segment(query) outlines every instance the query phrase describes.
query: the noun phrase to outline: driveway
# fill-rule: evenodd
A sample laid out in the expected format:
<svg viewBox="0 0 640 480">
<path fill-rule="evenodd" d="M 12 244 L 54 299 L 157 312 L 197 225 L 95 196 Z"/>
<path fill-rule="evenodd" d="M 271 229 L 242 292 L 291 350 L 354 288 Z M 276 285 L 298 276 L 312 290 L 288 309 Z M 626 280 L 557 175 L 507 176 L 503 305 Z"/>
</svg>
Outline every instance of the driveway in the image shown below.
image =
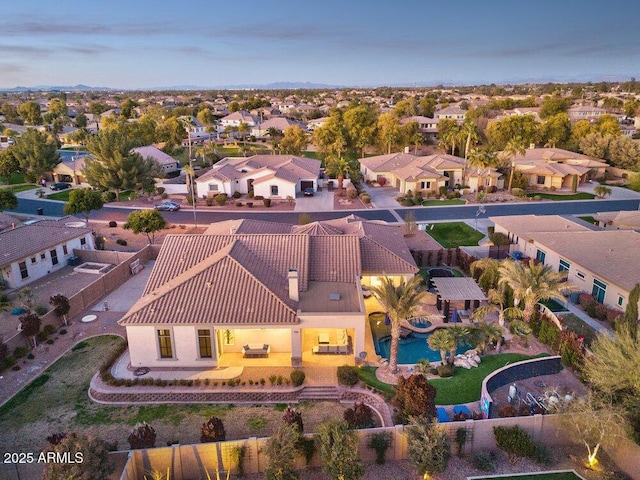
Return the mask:
<svg viewBox="0 0 640 480">
<path fill-rule="evenodd" d="M 306 212 L 329 211 L 333 211 L 333 205 L 334 193 L 326 188 L 320 191 L 316 191 L 313 197 L 305 196 L 296 197 L 294 212 Z"/>
<path fill-rule="evenodd" d="M 371 203 L 378 209 L 394 209 L 399 207 L 401 205 L 394 199 L 401 194 L 399 190 L 393 187 L 377 187 L 369 186 L 362 182 L 362 185 L 366 191 L 371 197 Z"/>
</svg>

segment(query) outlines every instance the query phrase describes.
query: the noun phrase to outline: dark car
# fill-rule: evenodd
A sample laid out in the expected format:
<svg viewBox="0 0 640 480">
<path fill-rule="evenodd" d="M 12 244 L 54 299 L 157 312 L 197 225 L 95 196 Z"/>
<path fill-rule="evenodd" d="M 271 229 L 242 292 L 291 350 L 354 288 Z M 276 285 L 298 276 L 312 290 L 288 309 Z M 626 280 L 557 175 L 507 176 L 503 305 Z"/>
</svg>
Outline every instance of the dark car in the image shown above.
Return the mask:
<svg viewBox="0 0 640 480">
<path fill-rule="evenodd" d="M 305 188 L 303 192 L 304 196 L 314 196 L 314 192 L 315 193 L 313 188 L 309 187 L 310 188 Z"/>
<path fill-rule="evenodd" d="M 62 182 L 57 182 L 59 183 L 55 183 L 50 186 L 51 190 L 63 190 L 71 188 L 71 184 L 70 183 Z"/>
<path fill-rule="evenodd" d="M 174 202 L 168 201 L 162 203 L 155 206 L 155 209 L 159 211 L 176 211 L 180 209 L 180 205 Z"/>
</svg>

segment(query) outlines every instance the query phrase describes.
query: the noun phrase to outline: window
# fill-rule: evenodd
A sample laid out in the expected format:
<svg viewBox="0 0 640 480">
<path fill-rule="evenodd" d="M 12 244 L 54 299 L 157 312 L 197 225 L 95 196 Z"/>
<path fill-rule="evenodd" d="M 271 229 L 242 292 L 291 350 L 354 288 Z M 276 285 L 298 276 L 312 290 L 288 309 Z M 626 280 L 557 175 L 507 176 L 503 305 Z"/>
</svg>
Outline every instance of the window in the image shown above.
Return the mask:
<svg viewBox="0 0 640 480">
<path fill-rule="evenodd" d="M 617 301 L 617 305 L 621 307 L 623 306 L 624 302 L 624 297 L 623 297 L 619 295 Z"/>
<path fill-rule="evenodd" d="M 54 249 L 50 251 L 51 257 L 51 261 L 54 266 L 58 264 L 57 250 L 55 249 Z"/>
<path fill-rule="evenodd" d="M 157 331 L 158 338 L 158 342 L 160 354 L 160 358 L 173 358 L 171 332 L 169 329 L 161 329 Z"/>
<path fill-rule="evenodd" d="M 209 184 L 209 191 L 218 191 L 218 184 Z"/>
<path fill-rule="evenodd" d="M 540 185 L 544 185 L 545 183 L 545 177 L 543 176 L 537 176 L 537 184 Z"/>
<path fill-rule="evenodd" d="M 592 291 L 592 294 L 598 303 L 603 303 L 605 297 L 607 285 L 597 279 L 594 279 Z"/>
<path fill-rule="evenodd" d="M 536 253 L 536 260 L 543 264 L 545 263 L 546 254 L 547 253 L 541 250 L 539 248 Z"/>
<path fill-rule="evenodd" d="M 80 238 L 80 244 L 81 246 L 85 246 L 86 244 L 86 239 L 87 238 L 84 237 Z"/>
<path fill-rule="evenodd" d="M 272 185 L 270 186 L 271 196 L 277 196 L 279 195 L 278 190 L 278 186 L 276 185 Z"/>
<path fill-rule="evenodd" d="M 223 344 L 226 345 L 235 345 L 235 339 L 234 330 L 228 329 L 224 329 L 226 330 L 222 330 Z"/>
<path fill-rule="evenodd" d="M 585 278 L 585 274 L 583 272 L 577 271 L 576 274 L 577 277 L 584 280 Z"/>
<path fill-rule="evenodd" d="M 63 246 L 63 255 L 68 255 L 68 249 L 66 244 L 64 245 Z"/>
<path fill-rule="evenodd" d="M 45 260 L 46 259 L 46 255 L 45 253 L 41 253 L 40 256 L 41 260 Z"/>
<path fill-rule="evenodd" d="M 198 329 L 198 338 L 199 354 L 200 358 L 212 358 L 212 348 L 211 331 L 207 329 Z"/>
<path fill-rule="evenodd" d="M 19 267 L 22 280 L 28 277 L 28 272 L 27 268 L 26 261 L 25 261 L 18 263 Z"/>
<path fill-rule="evenodd" d="M 424 189 L 429 190 L 432 188 L 431 185 L 431 181 L 422 181 L 421 184 L 421 189 Z"/>
<path fill-rule="evenodd" d="M 33 257 L 31 257 L 30 260 L 31 264 L 35 264 L 37 260 L 35 256 Z"/>
<path fill-rule="evenodd" d="M 561 259 L 560 258 L 559 265 L 559 272 L 563 272 L 567 271 L 567 273 L 570 269 L 570 263 L 565 260 Z"/>
</svg>

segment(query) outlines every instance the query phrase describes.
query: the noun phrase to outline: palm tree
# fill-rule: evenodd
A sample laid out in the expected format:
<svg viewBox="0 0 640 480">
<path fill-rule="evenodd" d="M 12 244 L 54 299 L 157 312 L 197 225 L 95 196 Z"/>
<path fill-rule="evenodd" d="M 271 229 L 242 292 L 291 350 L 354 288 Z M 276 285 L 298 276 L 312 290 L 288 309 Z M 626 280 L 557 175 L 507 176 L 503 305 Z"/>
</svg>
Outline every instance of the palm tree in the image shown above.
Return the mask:
<svg viewBox="0 0 640 480">
<path fill-rule="evenodd" d="M 356 167 L 350 161 L 343 157 L 338 157 L 327 160 L 326 172 L 330 175 L 336 177 L 338 182 L 338 191 L 340 196 L 343 189 L 344 178 L 347 176 L 350 176 L 354 174 L 358 171 Z"/>
<path fill-rule="evenodd" d="M 595 187 L 594 188 L 594 193 L 596 193 L 599 199 L 600 198 L 604 198 L 608 195 L 611 195 L 612 191 L 613 190 L 609 187 L 604 185 L 599 185 Z"/>
<path fill-rule="evenodd" d="M 456 353 L 457 348 L 463 343 L 468 343 L 471 339 L 471 330 L 467 327 L 459 325 L 455 325 L 448 328 L 447 330 L 449 334 L 453 338 L 454 344 L 449 348 L 450 353 L 450 357 L 449 359 L 450 363 L 453 363 Z"/>
<path fill-rule="evenodd" d="M 516 155 L 525 155 L 526 151 L 526 146 L 521 136 L 516 136 L 507 143 L 503 151 L 504 155 L 511 158 L 511 164 L 509 181 L 508 190 L 510 193 L 512 190 L 512 184 L 515 170 L 516 160 Z"/>
<path fill-rule="evenodd" d="M 531 327 L 525 322 L 521 320 L 513 320 L 510 325 L 510 329 L 511 333 L 517 336 L 525 348 L 528 344 L 528 337 L 531 335 L 532 331 Z"/>
<path fill-rule="evenodd" d="M 469 151 L 467 162 L 469 166 L 477 169 L 477 174 L 480 175 L 480 170 L 489 167 L 493 167 L 497 165 L 498 161 L 496 153 L 492 150 L 488 148 L 484 150 L 474 148 Z M 478 188 L 480 185 L 480 178 L 478 181 Z"/>
<path fill-rule="evenodd" d="M 415 276 L 407 282 L 403 277 L 396 287 L 392 279 L 384 277 L 380 286 L 371 287 L 370 289 L 387 312 L 391 323 L 391 343 L 389 363 L 389 368 L 393 373 L 397 373 L 397 366 L 398 344 L 400 333 L 401 323 L 414 316 L 418 304 L 425 294 L 421 287 L 421 276 Z"/>
<path fill-rule="evenodd" d="M 479 272 L 477 280 L 480 287 L 486 291 L 497 287 L 500 276 L 499 270 L 500 266 L 500 261 L 488 257 L 472 262 L 470 266 L 470 273 L 474 279 Z"/>
<path fill-rule="evenodd" d="M 468 156 L 472 142 L 475 144 L 478 141 L 479 137 L 477 130 L 476 125 L 474 121 L 470 119 L 466 119 L 463 124 L 461 130 L 461 135 L 465 137 L 465 148 L 464 155 L 465 161 L 468 157 Z"/>
<path fill-rule="evenodd" d="M 481 322 L 475 327 L 471 333 L 475 341 L 476 347 L 478 349 L 483 353 L 485 352 L 488 343 L 496 342 L 496 352 L 499 353 L 500 351 L 503 333 L 502 327 L 498 324 Z"/>
<path fill-rule="evenodd" d="M 437 350 L 440 352 L 442 364 L 445 365 L 447 362 L 447 353 L 453 346 L 455 350 L 455 339 L 451 334 L 448 329 L 441 328 L 436 330 L 428 337 L 427 342 L 429 346 L 432 350 Z"/>
<path fill-rule="evenodd" d="M 566 281 L 566 272 L 556 272 L 552 270 L 551 266 L 540 263 L 536 264 L 532 258 L 527 263 L 518 261 L 506 260 L 500 266 L 500 285 L 508 285 L 513 290 L 516 303 L 523 302 L 523 320 L 528 323 L 531 319 L 536 305 L 540 300 L 555 300 L 564 301 L 564 294 L 578 289 Z"/>
</svg>

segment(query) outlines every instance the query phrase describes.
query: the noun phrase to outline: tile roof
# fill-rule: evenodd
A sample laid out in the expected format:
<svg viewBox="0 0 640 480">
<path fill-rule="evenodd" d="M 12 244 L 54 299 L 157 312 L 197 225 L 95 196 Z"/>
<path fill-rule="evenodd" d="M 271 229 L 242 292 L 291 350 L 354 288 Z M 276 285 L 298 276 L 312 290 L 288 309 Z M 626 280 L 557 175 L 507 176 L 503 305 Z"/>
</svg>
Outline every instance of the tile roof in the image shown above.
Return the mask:
<svg viewBox="0 0 640 480">
<path fill-rule="evenodd" d="M 392 153 L 394 154 L 381 155 L 359 159 L 360 163 L 373 172 L 392 172 L 397 176 L 404 179 L 427 178 L 439 178 L 439 172 L 446 170 L 461 169 L 464 167 L 464 159 L 447 154 L 437 154 L 426 156 L 418 156 L 408 153 Z"/>
<path fill-rule="evenodd" d="M 514 215 L 512 216 L 489 217 L 489 219 L 497 225 L 527 241 L 531 240 L 535 234 L 542 232 L 563 232 L 572 231 L 583 232 L 590 231 L 590 229 L 573 221 L 558 215 Z"/>
<path fill-rule="evenodd" d="M 13 225 L 17 226 L 20 222 L 18 219 L 6 213 L 0 211 L 0 230 L 10 227 Z"/>
<path fill-rule="evenodd" d="M 69 241 L 86 235 L 92 232 L 91 228 L 72 226 L 73 223 L 80 223 L 84 225 L 83 221 L 75 217 L 68 216 L 55 220 L 41 220 L 35 223 L 17 226 L 16 228 L 0 231 L 0 266 L 4 266 L 45 251 Z"/>
<path fill-rule="evenodd" d="M 144 146 L 142 147 L 138 147 L 133 149 L 133 151 L 140 154 L 144 158 L 150 157 L 156 162 L 160 165 L 172 165 L 178 163 L 178 161 L 172 157 L 161 150 L 153 146 Z"/>
</svg>

